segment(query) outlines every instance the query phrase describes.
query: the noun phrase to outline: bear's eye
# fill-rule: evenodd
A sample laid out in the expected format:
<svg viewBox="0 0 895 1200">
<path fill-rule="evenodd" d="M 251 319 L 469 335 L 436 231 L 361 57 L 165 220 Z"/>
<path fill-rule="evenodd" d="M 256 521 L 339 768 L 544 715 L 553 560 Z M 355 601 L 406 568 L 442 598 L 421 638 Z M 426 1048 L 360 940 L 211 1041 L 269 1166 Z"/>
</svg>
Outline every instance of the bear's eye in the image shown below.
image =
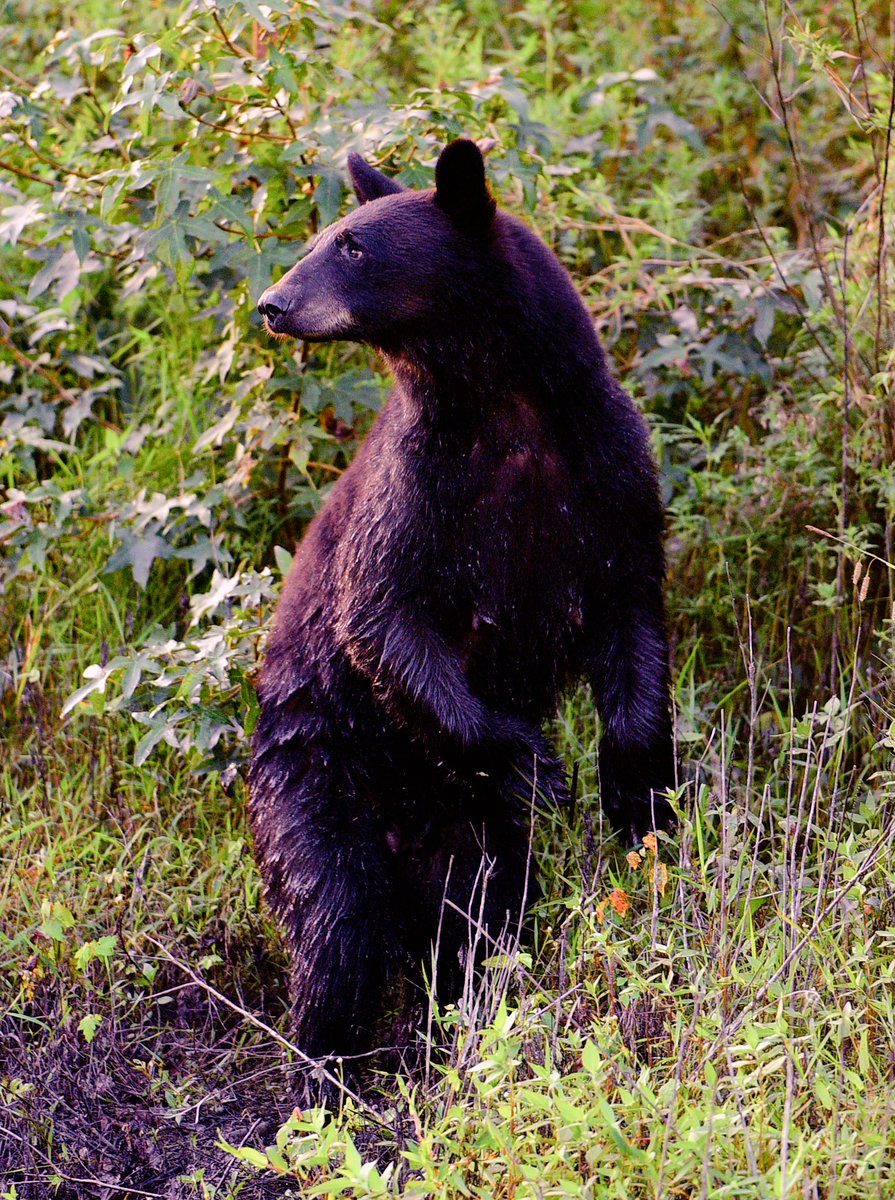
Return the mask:
<svg viewBox="0 0 895 1200">
<path fill-rule="evenodd" d="M 363 251 L 360 246 L 350 234 L 342 234 L 337 239 L 337 245 L 340 253 L 344 256 L 354 260 L 360 259 L 363 255 Z"/>
</svg>

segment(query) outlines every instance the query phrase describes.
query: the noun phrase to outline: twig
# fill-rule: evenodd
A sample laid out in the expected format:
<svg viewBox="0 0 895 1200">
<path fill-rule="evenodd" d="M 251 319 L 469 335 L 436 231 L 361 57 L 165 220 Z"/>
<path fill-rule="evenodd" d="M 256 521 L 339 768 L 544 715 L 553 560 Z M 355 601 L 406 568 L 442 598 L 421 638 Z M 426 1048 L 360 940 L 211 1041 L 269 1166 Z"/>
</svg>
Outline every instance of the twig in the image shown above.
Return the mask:
<svg viewBox="0 0 895 1200">
<path fill-rule="evenodd" d="M 254 240 L 261 240 L 274 237 L 284 241 L 293 240 L 291 237 L 284 237 L 282 233 L 278 230 L 273 230 L 262 232 L 254 232 L 247 234 L 245 230 L 234 227 L 220 220 L 214 220 L 214 224 L 225 233 L 232 235 Z"/>
<path fill-rule="evenodd" d="M 74 176 L 86 181 L 92 181 L 93 177 L 88 174 L 67 166 L 58 160 L 46 154 L 37 147 L 28 141 L 23 139 L 22 144 L 39 160 L 65 174 Z"/>
<path fill-rule="evenodd" d="M 745 189 L 742 179 L 740 179 L 740 186 L 741 194 L 751 218 L 755 221 L 760 236 L 769 254 L 787 294 L 796 306 L 799 316 L 815 343 L 830 366 L 835 368 L 837 364 L 832 352 L 826 346 L 812 323 L 808 318 L 807 309 L 798 296 L 786 277 L 763 228 L 756 220 L 756 215 Z M 818 387 L 823 387 L 823 382 L 806 367 L 805 369 Z"/>
<path fill-rule="evenodd" d="M 848 549 L 853 548 L 853 544 L 849 542 L 848 538 L 828 531 L 812 525 L 807 524 L 803 527 L 809 531 L 832 541 L 839 542 L 844 548 Z M 895 564 L 871 551 L 862 549 L 860 552 L 862 556 L 879 563 L 884 567 L 891 570 Z"/>
<path fill-rule="evenodd" d="M 893 126 L 895 119 L 895 70 L 891 76 L 889 111 L 886 129 L 885 148 L 883 156 L 883 169 L 880 187 L 876 258 L 877 316 L 874 348 L 876 371 L 881 371 L 881 352 L 883 312 L 884 308 L 883 297 L 886 270 L 885 251 L 886 236 L 885 229 L 885 209 L 888 180 L 889 160 Z"/>
<path fill-rule="evenodd" d="M 90 249 L 90 253 L 98 256 L 112 259 L 118 262 L 123 262 L 130 257 L 130 252 L 107 250 L 91 244 Z M 40 249 L 45 248 L 46 243 L 37 241 L 20 235 L 17 241 L 17 244 Z"/>
<path fill-rule="evenodd" d="M 628 231 L 647 235 L 655 238 L 669 245 L 677 246 L 692 252 L 697 249 L 691 244 L 660 229 L 641 218 L 620 214 L 612 214 L 613 220 L 597 221 L 576 220 L 563 222 L 564 228 L 568 228 L 604 232 L 617 232 L 621 236 Z M 738 270 L 742 269 L 746 264 L 740 260 L 733 260 L 715 252 L 708 246 L 699 250 L 697 254 L 691 254 L 692 258 L 705 259 L 718 262 Z M 711 244 L 719 245 L 727 241 L 745 237 L 761 231 L 756 221 L 756 228 L 739 231 Z"/>
<path fill-rule="evenodd" d="M 245 59 L 251 57 L 248 53 L 242 50 L 233 43 L 227 33 L 216 11 L 212 10 L 212 18 L 220 33 L 226 45 L 237 58 Z"/>
<path fill-rule="evenodd" d="M 441 941 L 446 900 L 454 862 L 454 855 L 450 856 L 443 889 L 442 901 L 439 910 L 439 916 L 432 956 L 432 974 L 428 993 L 425 1060 L 425 1085 L 428 1089 L 431 1075 L 431 1055 L 433 1039 L 433 1034 L 435 999 L 437 991 L 437 970 L 440 954 Z"/>
<path fill-rule="evenodd" d="M 58 186 L 58 181 L 44 178 L 17 166 L 4 159 L 0 159 L 0 169 L 5 169 L 22 178 L 43 184 L 54 189 Z"/>
<path fill-rule="evenodd" d="M 0 73 L 8 78 L 22 87 L 31 90 L 34 86 L 34 84 L 20 76 L 10 69 L 2 64 L 0 64 Z"/>
<path fill-rule="evenodd" d="M 859 118 L 866 119 L 871 115 L 872 111 L 868 94 L 866 108 L 840 75 L 827 61 L 821 63 L 823 70 L 851 116 L 860 124 Z M 807 35 L 806 27 L 795 8 L 790 0 L 783 0 L 783 4 L 788 11 L 796 26 L 803 35 Z M 861 43 L 860 33 L 858 31 L 858 40 L 861 51 L 861 62 L 863 68 L 863 47 Z M 855 11 L 854 0 L 852 0 L 852 10 Z M 866 77 L 864 81 L 866 93 Z"/>
<path fill-rule="evenodd" d="M 784 95 L 781 74 L 781 67 L 777 60 L 777 47 L 771 27 L 770 13 L 768 0 L 761 0 L 770 52 L 771 67 L 783 125 L 791 157 L 795 168 L 800 198 L 805 215 L 815 260 L 824 282 L 825 288 L 837 321 L 841 326 L 842 316 L 838 308 L 838 299 L 833 288 L 829 270 L 817 230 L 813 209 L 808 201 L 808 191 L 805 171 L 791 119 L 787 99 Z M 782 62 L 782 44 L 780 54 Z"/>
<path fill-rule="evenodd" d="M 869 90 L 867 75 L 867 52 L 861 27 L 861 22 L 857 8 L 856 0 L 851 0 L 851 5 L 853 24 L 858 45 L 861 79 L 863 86 L 866 111 L 868 117 L 872 117 L 874 109 Z M 874 166 L 877 182 L 880 182 L 879 155 L 874 142 L 871 137 L 870 145 L 874 160 Z"/>
<path fill-rule="evenodd" d="M 283 144 L 292 144 L 293 139 L 289 137 L 260 132 L 246 133 L 225 125 L 211 121 L 192 111 L 182 99 L 181 106 L 185 113 L 204 126 L 220 131 L 225 132 L 236 140 L 247 145 L 257 140 L 261 140 Z"/>
</svg>

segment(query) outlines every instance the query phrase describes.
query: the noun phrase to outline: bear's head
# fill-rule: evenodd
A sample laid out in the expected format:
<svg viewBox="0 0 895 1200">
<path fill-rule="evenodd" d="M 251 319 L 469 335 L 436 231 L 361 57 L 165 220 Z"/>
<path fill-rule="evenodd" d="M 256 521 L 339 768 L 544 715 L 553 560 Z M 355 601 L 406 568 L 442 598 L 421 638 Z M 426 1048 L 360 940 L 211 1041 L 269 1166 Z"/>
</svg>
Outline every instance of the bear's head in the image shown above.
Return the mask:
<svg viewBox="0 0 895 1200">
<path fill-rule="evenodd" d="M 458 331 L 480 311 L 485 294 L 494 286 L 498 269 L 493 251 L 496 205 L 488 190 L 481 152 L 473 141 L 458 138 L 443 150 L 436 165 L 434 190 L 409 191 L 352 153 L 347 162 L 360 206 L 318 235 L 308 254 L 262 295 L 257 305 L 269 333 L 314 341 L 356 340 L 382 348 L 396 348 L 410 339 Z"/>
</svg>

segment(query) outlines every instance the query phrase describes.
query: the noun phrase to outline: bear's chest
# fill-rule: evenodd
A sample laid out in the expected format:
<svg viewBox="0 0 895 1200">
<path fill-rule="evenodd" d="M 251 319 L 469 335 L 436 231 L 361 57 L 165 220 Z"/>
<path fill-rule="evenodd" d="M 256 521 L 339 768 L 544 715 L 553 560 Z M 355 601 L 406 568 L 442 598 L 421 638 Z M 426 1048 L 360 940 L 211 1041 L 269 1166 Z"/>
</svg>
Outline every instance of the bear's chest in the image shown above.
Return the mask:
<svg viewBox="0 0 895 1200">
<path fill-rule="evenodd" d="M 444 533 L 450 577 L 445 579 L 443 602 L 454 641 L 477 693 L 495 700 L 550 695 L 573 662 L 582 621 L 587 527 L 572 467 L 554 443 L 530 433 L 510 439 L 493 439 L 473 446 L 468 459 L 466 498 Z"/>
<path fill-rule="evenodd" d="M 545 593 L 546 571 L 555 582 L 567 579 L 574 555 L 569 556 L 578 539 L 578 503 L 574 468 L 553 438 L 533 419 L 500 422 L 472 444 L 465 467 L 466 483 L 464 502 L 454 516 L 453 555 L 458 572 L 474 583 L 476 594 L 516 606 L 527 597 Z"/>
<path fill-rule="evenodd" d="M 488 640 L 489 631 L 568 620 L 576 606 L 590 523 L 576 461 L 550 424 L 524 399 L 507 400 L 474 429 L 463 431 L 449 424 L 435 432 L 413 421 L 374 444 L 362 494 L 342 535 L 346 574 L 356 579 L 372 572 L 404 584 L 423 603 L 445 613 L 459 613 L 464 626 L 477 613 L 477 629 Z"/>
</svg>

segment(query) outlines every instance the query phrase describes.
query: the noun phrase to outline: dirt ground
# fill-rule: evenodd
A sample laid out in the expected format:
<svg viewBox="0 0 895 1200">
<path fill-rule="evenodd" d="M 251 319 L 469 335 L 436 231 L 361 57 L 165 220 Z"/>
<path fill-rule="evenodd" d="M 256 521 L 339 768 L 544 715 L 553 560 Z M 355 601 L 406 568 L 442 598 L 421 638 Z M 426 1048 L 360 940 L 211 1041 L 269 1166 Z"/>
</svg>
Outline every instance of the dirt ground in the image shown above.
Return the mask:
<svg viewBox="0 0 895 1200">
<path fill-rule="evenodd" d="M 290 1195 L 287 1183 L 245 1167 L 216 1145 L 222 1139 L 236 1146 L 269 1144 L 293 1106 L 295 1079 L 280 1047 L 247 1033 L 245 1024 L 195 985 L 177 986 L 164 1007 L 135 1003 L 105 1014 L 92 1042 L 87 1042 L 73 1018 L 66 1019 L 62 1006 L 63 989 L 57 981 L 37 988 L 27 1010 L 0 1018 L 0 1182 L 22 1200 L 106 1200 L 127 1195 L 179 1199 L 237 1194 L 244 1200 Z"/>
</svg>

